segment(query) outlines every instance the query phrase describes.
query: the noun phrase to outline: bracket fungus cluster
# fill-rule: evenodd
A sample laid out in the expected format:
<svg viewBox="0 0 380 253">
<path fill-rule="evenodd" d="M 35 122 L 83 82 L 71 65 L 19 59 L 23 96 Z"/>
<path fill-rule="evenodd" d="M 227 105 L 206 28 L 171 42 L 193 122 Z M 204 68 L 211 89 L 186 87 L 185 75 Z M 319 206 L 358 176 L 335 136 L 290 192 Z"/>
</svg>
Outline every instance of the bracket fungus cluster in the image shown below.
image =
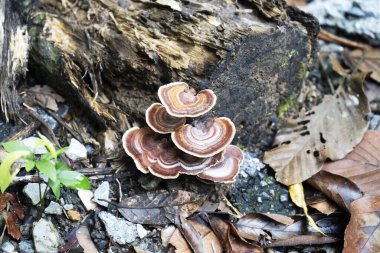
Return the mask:
<svg viewBox="0 0 380 253">
<path fill-rule="evenodd" d="M 187 118 L 194 118 L 203 115 L 212 109 L 217 99 L 213 91 L 208 89 L 197 92 L 185 83 L 181 82 L 176 82 L 159 87 L 158 94 L 161 103 L 154 103 L 146 110 L 146 120 L 149 127 L 142 128 L 134 127 L 126 131 L 122 139 L 123 147 L 127 154 L 132 157 L 138 169 L 144 173 L 151 173 L 162 178 L 176 178 L 181 174 L 195 175 L 202 179 L 223 183 L 233 183 L 241 165 L 243 159 L 243 153 L 238 147 L 230 145 L 236 132 L 233 122 L 229 119 L 224 117 L 201 120 L 193 120 L 192 124 L 186 124 Z"/>
</svg>

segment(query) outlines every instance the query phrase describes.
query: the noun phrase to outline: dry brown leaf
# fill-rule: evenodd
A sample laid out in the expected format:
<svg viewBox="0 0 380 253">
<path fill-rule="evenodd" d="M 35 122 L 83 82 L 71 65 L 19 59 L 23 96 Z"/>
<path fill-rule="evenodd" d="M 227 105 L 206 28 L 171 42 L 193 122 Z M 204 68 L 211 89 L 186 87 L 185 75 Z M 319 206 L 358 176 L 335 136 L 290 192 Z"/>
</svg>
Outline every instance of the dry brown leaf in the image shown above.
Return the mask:
<svg viewBox="0 0 380 253">
<path fill-rule="evenodd" d="M 380 131 L 369 130 L 365 134 L 362 141 L 360 142 L 358 146 L 343 159 L 331 163 L 327 163 L 323 166 L 323 170 L 346 178 L 355 183 L 364 194 L 380 196 Z"/>
<path fill-rule="evenodd" d="M 305 235 L 311 235 L 317 237 L 321 237 L 319 233 L 309 226 L 306 217 L 299 215 L 290 217 L 279 215 L 276 217 L 270 214 L 253 213 L 246 215 L 237 221 L 234 225 L 242 237 L 251 240 L 257 240 L 261 237 L 264 237 L 269 240 L 284 240 L 294 238 Z M 327 233 L 333 237 L 343 237 L 343 231 L 345 227 L 344 221 L 344 217 L 335 215 L 328 216 L 320 214 L 318 215 L 312 215 L 312 217 L 323 232 Z M 337 217 L 342 217 L 342 219 L 337 219 Z"/>
<path fill-rule="evenodd" d="M 81 224 L 75 234 L 79 244 L 83 249 L 84 253 L 98 253 L 98 251 L 94 243 L 91 238 L 89 230 L 86 224 Z"/>
<path fill-rule="evenodd" d="M 286 185 L 296 184 L 306 180 L 318 172 L 327 158 L 334 160 L 341 159 L 359 143 L 368 126 L 368 120 L 369 108 L 368 101 L 363 91 L 362 85 L 365 77 L 365 74 L 358 76 L 352 76 L 347 83 L 347 92 L 342 88 L 338 89 L 334 96 L 328 95 L 323 99 L 322 103 L 315 107 L 310 111 L 301 116 L 296 120 L 289 120 L 284 128 L 280 129 L 277 135 L 274 143 L 277 147 L 265 153 L 264 162 L 270 165 L 276 172 L 276 179 L 280 182 Z"/>
<path fill-rule="evenodd" d="M 354 183 L 347 179 L 341 176 L 332 174 L 326 171 L 322 170 L 307 181 L 311 185 L 316 189 L 322 192 L 340 206 L 340 207 L 349 211 L 350 205 L 353 201 L 362 197 L 363 195 L 358 187 Z"/>
<path fill-rule="evenodd" d="M 28 90 L 30 93 L 34 95 L 36 100 L 43 106 L 51 110 L 56 111 L 58 110 L 58 106 L 57 103 L 62 102 L 66 101 L 65 100 L 62 96 L 58 95 L 51 87 L 46 85 L 44 86 L 36 85 Z"/>
<path fill-rule="evenodd" d="M 176 229 L 169 241 L 169 244 L 173 245 L 176 249 L 175 252 L 178 253 L 193 253 L 193 252 L 183 236 L 182 236 L 181 232 L 177 229 Z"/>
<path fill-rule="evenodd" d="M 15 214 L 11 212 L 3 212 L 3 214 L 6 224 L 8 233 L 15 239 L 18 240 L 21 238 L 21 233 L 19 229 L 19 225 L 17 223 L 17 218 Z"/>
<path fill-rule="evenodd" d="M 240 236 L 234 225 L 215 216 L 208 216 L 208 220 L 211 227 L 213 231 L 216 235 L 223 246 L 226 253 L 237 253 L 235 252 L 244 253 L 262 253 L 265 251 L 261 247 L 247 242 L 242 238 Z"/>
<path fill-rule="evenodd" d="M 345 235 L 344 246 L 343 252 L 347 253 L 358 252 L 380 252 L 380 196 L 366 196 L 355 201 L 351 205 L 351 219 L 346 229 Z"/>
<path fill-rule="evenodd" d="M 338 206 L 325 196 L 318 196 L 318 197 L 310 199 L 306 198 L 306 201 L 307 205 L 315 209 L 324 214 L 329 215 L 337 211 L 338 210 Z"/>
<path fill-rule="evenodd" d="M 345 60 L 348 65 L 353 69 L 357 69 L 357 68 L 363 72 L 368 73 L 366 72 L 371 72 L 370 77 L 377 82 L 380 83 L 380 50 L 376 49 L 367 50 L 363 50 L 357 49 L 358 50 L 349 51 L 345 51 L 343 54 Z"/>
</svg>

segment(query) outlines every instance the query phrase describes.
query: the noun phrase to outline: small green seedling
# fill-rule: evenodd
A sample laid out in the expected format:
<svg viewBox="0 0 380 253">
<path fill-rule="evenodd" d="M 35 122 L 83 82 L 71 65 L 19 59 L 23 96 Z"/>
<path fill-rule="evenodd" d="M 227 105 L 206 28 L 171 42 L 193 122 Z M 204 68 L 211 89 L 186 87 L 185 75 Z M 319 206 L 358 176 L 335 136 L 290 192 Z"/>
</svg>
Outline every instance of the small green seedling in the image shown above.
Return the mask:
<svg viewBox="0 0 380 253">
<path fill-rule="evenodd" d="M 70 167 L 66 166 L 58 157 L 67 150 L 67 147 L 56 150 L 53 143 L 44 136 L 39 133 L 39 138 L 36 138 L 35 147 L 42 146 L 46 147 L 48 153 L 41 155 L 37 155 L 27 146 L 20 141 L 14 141 L 2 143 L 2 145 L 9 154 L 5 157 L 0 165 L 0 187 L 2 194 L 8 188 L 12 180 L 18 173 L 19 169 L 12 171 L 12 166 L 16 160 L 21 158 L 26 160 L 25 170 L 29 172 L 35 168 L 41 173 L 48 177 L 48 183 L 54 194 L 57 199 L 59 198 L 61 186 L 65 186 L 71 189 L 77 190 L 80 189 L 90 189 L 90 182 L 85 176 L 78 172 L 72 171 Z"/>
</svg>

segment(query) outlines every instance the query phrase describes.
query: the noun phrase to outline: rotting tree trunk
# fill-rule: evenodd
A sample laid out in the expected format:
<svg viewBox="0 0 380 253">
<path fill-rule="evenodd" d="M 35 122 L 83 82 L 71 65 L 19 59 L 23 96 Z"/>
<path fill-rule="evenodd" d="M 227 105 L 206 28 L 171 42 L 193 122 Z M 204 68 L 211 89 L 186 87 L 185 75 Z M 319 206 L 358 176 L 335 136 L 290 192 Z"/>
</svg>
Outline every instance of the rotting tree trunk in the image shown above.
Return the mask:
<svg viewBox="0 0 380 253">
<path fill-rule="evenodd" d="M 175 81 L 184 81 L 197 88 L 212 88 L 218 96 L 218 104 L 211 114 L 230 117 L 238 127 L 237 142 L 253 149 L 259 149 L 270 143 L 273 135 L 272 126 L 280 104 L 300 89 L 302 75 L 312 58 L 313 46 L 319 25 L 313 18 L 288 7 L 281 1 L 266 1 L 247 0 L 243 1 L 223 0 L 200 1 L 194 0 L 134 0 L 96 0 L 70 1 L 42 0 L 28 4 L 29 0 L 24 0 L 23 6 L 31 37 L 30 66 L 31 73 L 42 83 L 50 85 L 69 100 L 74 108 L 82 110 L 87 116 L 91 125 L 100 130 L 111 127 L 119 131 L 125 131 L 128 122 L 143 120 L 145 110 L 153 101 L 157 101 L 156 91 L 160 85 Z"/>
<path fill-rule="evenodd" d="M 20 17 L 14 5 L 14 1 L 10 0 L 0 0 L 0 80 L 1 84 L 0 93 L 0 98 L 2 115 L 3 120 L 7 122 L 11 120 L 17 120 L 18 112 L 16 86 L 26 71 L 28 55 L 28 47 L 29 49 L 27 29 L 26 26 L 21 25 Z"/>
</svg>

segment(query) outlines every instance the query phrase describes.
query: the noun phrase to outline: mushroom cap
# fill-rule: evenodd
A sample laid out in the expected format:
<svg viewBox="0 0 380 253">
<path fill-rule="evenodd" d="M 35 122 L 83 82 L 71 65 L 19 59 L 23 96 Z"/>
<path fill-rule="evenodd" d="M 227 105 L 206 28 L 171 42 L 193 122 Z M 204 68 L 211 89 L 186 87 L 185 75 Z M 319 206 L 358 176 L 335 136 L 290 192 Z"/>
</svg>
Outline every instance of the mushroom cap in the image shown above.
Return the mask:
<svg viewBox="0 0 380 253">
<path fill-rule="evenodd" d="M 141 172 L 145 173 L 149 172 L 147 168 L 151 165 L 151 160 L 153 160 L 158 156 L 160 151 L 156 148 L 161 144 L 167 142 L 167 140 L 149 128 L 143 128 L 133 127 L 125 132 L 122 138 L 122 144 L 125 151 L 130 157 L 132 157 L 137 167 Z"/>
<path fill-rule="evenodd" d="M 241 163 L 244 159 L 244 153 L 238 147 L 233 145 L 229 145 L 226 150 L 223 161 L 205 170 L 196 176 L 197 177 L 215 182 L 222 183 L 233 183 L 239 171 Z"/>
<path fill-rule="evenodd" d="M 158 95 L 163 105 L 166 109 L 169 114 L 176 117 L 197 117 L 206 113 L 212 109 L 215 106 L 217 98 L 213 91 L 208 89 L 203 90 L 197 93 L 194 89 L 189 87 L 186 83 L 182 82 L 175 82 L 165 85 L 161 86 L 158 91 Z"/>
<path fill-rule="evenodd" d="M 185 174 L 194 175 L 199 173 L 220 162 L 224 159 L 223 154 L 224 152 L 219 153 L 212 157 L 206 158 L 200 158 L 189 155 L 176 148 L 173 143 L 169 142 L 159 146 L 158 148 L 162 150 L 160 154 L 157 158 L 157 162 L 152 164 L 148 169 L 154 175 L 165 179 L 172 178 L 177 178 L 181 174 Z"/>
<path fill-rule="evenodd" d="M 230 119 L 223 117 L 219 118 L 209 119 L 203 121 L 196 122 L 195 126 L 190 125 L 186 124 L 177 129 L 176 131 L 171 133 L 172 140 L 178 148 L 187 153 L 194 156 L 199 157 L 210 157 L 222 151 L 230 144 L 234 137 L 236 131 L 235 127 L 233 123 Z"/>
<path fill-rule="evenodd" d="M 219 153 L 212 157 L 206 158 L 202 158 L 194 157 L 185 153 L 180 150 L 171 142 L 167 140 L 161 135 L 148 128 L 143 128 L 133 127 L 124 133 L 122 140 L 124 149 L 128 155 L 132 157 L 137 167 L 141 172 L 146 173 L 150 172 L 159 177 L 168 179 L 178 177 L 180 173 L 187 174 L 195 174 L 199 173 L 213 165 L 218 163 L 223 160 L 223 152 Z"/>
<path fill-rule="evenodd" d="M 149 126 L 156 132 L 163 134 L 170 133 L 174 131 L 178 128 L 186 123 L 186 118 L 180 118 L 172 116 L 168 114 L 165 108 L 162 104 L 158 103 L 153 103 L 146 111 L 146 121 Z"/>
</svg>

